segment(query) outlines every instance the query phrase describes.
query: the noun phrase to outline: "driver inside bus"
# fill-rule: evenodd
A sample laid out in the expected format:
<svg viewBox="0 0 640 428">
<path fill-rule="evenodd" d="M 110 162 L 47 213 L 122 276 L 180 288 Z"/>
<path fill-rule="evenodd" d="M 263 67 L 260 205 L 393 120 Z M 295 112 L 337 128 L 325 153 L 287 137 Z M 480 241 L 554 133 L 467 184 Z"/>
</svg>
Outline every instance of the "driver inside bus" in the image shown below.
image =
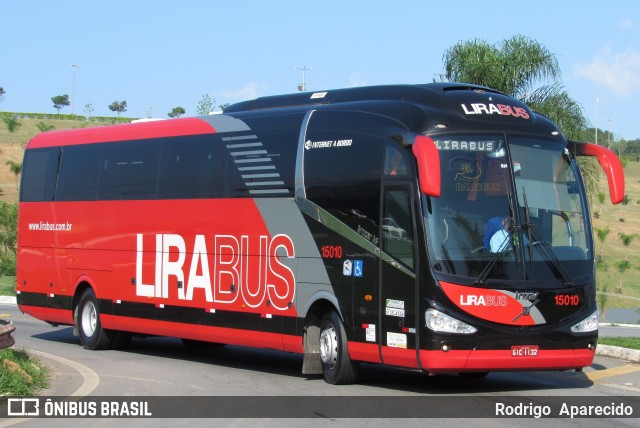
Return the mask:
<svg viewBox="0 0 640 428">
<path fill-rule="evenodd" d="M 495 253 L 507 250 L 511 247 L 510 241 L 510 237 L 513 232 L 513 220 L 509 216 L 505 216 L 502 220 L 502 228 L 493 234 L 490 240 L 490 251 Z"/>
</svg>

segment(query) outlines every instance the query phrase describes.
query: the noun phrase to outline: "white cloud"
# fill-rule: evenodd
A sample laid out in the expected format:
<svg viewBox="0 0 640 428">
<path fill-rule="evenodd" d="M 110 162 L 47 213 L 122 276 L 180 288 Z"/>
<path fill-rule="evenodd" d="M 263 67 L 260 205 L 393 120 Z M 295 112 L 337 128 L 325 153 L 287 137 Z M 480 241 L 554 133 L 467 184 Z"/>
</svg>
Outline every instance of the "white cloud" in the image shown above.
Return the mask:
<svg viewBox="0 0 640 428">
<path fill-rule="evenodd" d="M 617 23 L 618 28 L 625 30 L 632 29 L 633 29 L 633 22 L 630 17 L 622 20 Z"/>
<path fill-rule="evenodd" d="M 349 76 L 348 83 L 349 88 L 350 87 L 354 87 L 365 86 L 367 85 L 367 83 L 358 73 L 354 72 Z"/>
<path fill-rule="evenodd" d="M 632 49 L 629 49 L 622 53 L 613 53 L 610 48 L 605 48 L 596 54 L 592 61 L 587 64 L 577 64 L 573 70 L 575 76 L 587 79 L 612 91 L 620 95 L 630 96 L 637 92 L 640 92 L 640 53 Z"/>
<path fill-rule="evenodd" d="M 254 99 L 260 96 L 261 89 L 261 85 L 255 82 L 250 82 L 241 88 L 236 90 L 231 90 L 225 91 L 221 93 L 221 97 L 227 102 L 236 102 Z"/>
</svg>

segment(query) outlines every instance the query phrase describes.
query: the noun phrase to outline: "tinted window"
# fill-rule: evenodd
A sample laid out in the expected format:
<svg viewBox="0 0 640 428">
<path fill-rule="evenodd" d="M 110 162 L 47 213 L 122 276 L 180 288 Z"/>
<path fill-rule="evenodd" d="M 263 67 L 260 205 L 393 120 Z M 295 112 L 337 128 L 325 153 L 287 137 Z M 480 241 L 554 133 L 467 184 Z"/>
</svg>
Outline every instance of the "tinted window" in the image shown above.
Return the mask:
<svg viewBox="0 0 640 428">
<path fill-rule="evenodd" d="M 55 199 L 64 201 L 71 200 L 94 200 L 98 199 L 98 181 L 102 148 L 102 144 L 90 144 L 79 146 L 66 146 L 62 147 L 62 153 Z"/>
<path fill-rule="evenodd" d="M 119 199 L 149 199 L 157 197 L 158 164 L 159 156 L 159 142 L 155 140 L 132 142 L 126 144 L 105 144 L 100 167 L 100 199 L 104 200 Z"/>
<path fill-rule="evenodd" d="M 382 218 L 382 249 L 396 259 L 409 268 L 413 269 L 414 263 L 413 226 L 411 211 L 411 200 L 409 188 L 386 189 L 384 194 Z"/>
<path fill-rule="evenodd" d="M 224 163 L 224 156 L 221 152 L 221 144 L 215 142 L 211 136 L 196 136 L 177 139 L 172 139 L 165 142 L 160 168 L 158 197 L 162 199 L 220 197 L 224 195 L 223 177 Z"/>
<path fill-rule="evenodd" d="M 406 156 L 406 151 L 395 145 L 389 144 L 386 149 L 384 172 L 385 176 L 396 176 L 398 177 L 407 176 L 409 172 L 409 162 Z"/>
<path fill-rule="evenodd" d="M 305 159 L 304 169 L 306 193 L 308 198 L 330 212 L 359 233 L 364 229 L 369 236 L 378 236 L 379 230 L 380 185 L 382 165 L 382 140 L 373 136 L 341 132 L 316 132 L 308 140 L 307 148 L 304 153 Z M 333 146 L 333 141 L 346 141 L 349 146 Z"/>
<path fill-rule="evenodd" d="M 227 133 L 219 135 L 200 135 L 108 143 L 100 143 L 63 147 L 55 200 L 104 200 L 206 198 L 227 197 L 280 197 L 292 194 L 294 183 L 293 174 L 297 141 L 297 130 L 289 129 L 288 133 L 283 129 L 266 131 L 259 136 L 250 132 Z M 53 175 L 51 182 L 56 183 Z"/>
<path fill-rule="evenodd" d="M 49 201 L 53 200 L 55 188 L 55 179 L 57 171 L 60 148 L 31 149 L 25 152 L 22 170 L 22 181 L 20 189 L 20 200 L 26 202 L 45 201 Z"/>
</svg>

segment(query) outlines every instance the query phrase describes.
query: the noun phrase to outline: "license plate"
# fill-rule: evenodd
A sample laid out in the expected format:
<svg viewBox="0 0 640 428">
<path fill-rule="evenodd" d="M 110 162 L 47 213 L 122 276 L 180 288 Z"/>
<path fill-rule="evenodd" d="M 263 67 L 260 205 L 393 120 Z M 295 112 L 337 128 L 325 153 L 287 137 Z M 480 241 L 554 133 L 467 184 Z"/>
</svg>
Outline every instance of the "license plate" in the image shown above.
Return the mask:
<svg viewBox="0 0 640 428">
<path fill-rule="evenodd" d="M 539 347 L 536 345 L 521 345 L 517 346 L 511 346 L 512 357 L 534 357 L 538 356 L 539 351 Z"/>
</svg>

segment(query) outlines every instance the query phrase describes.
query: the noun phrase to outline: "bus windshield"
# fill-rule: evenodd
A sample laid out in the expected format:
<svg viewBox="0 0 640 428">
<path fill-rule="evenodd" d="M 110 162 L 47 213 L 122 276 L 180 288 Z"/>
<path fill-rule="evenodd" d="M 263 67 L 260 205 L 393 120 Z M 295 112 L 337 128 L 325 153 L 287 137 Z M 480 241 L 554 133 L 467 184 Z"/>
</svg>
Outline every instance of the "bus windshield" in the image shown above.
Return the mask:
<svg viewBox="0 0 640 428">
<path fill-rule="evenodd" d="M 590 282 L 593 270 L 587 265 L 593 263 L 591 235 L 583 189 L 575 163 L 562 141 L 529 136 L 503 135 L 453 135 L 434 137 L 440 156 L 442 179 L 441 197 L 423 197 L 423 207 L 428 230 L 431 262 L 436 273 L 468 277 L 481 284 L 493 281 L 541 281 L 557 286 L 559 282 L 566 285 Z"/>
</svg>

